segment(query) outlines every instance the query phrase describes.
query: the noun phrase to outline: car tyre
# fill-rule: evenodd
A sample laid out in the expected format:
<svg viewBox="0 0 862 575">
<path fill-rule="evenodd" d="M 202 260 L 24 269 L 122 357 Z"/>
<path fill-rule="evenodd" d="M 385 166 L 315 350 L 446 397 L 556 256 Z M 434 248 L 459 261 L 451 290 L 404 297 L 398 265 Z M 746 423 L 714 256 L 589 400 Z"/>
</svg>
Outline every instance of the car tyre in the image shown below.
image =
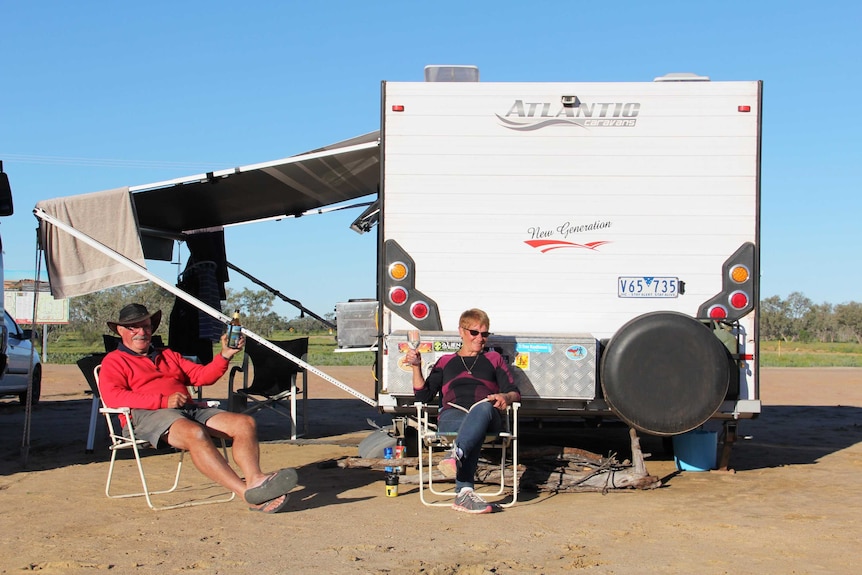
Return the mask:
<svg viewBox="0 0 862 575">
<path fill-rule="evenodd" d="M 32 400 L 31 405 L 37 405 L 39 402 L 41 394 L 41 365 L 36 365 L 33 370 L 32 379 Z M 19 399 L 21 404 L 26 406 L 27 398 L 27 391 L 19 394 Z"/>
</svg>

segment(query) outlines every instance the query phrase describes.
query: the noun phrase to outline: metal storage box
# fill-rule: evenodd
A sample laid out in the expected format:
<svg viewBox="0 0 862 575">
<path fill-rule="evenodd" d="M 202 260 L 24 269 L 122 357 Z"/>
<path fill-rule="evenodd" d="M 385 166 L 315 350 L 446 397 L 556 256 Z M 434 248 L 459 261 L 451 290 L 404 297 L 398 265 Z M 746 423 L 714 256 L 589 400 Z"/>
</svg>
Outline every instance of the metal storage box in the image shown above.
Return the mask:
<svg viewBox="0 0 862 575">
<path fill-rule="evenodd" d="M 487 343 L 487 348 L 497 350 L 506 358 L 523 398 L 593 400 L 596 394 L 597 341 L 590 334 L 508 336 L 504 334 L 492 334 Z M 393 395 L 406 396 L 412 395 L 412 368 L 403 365 L 403 359 L 406 352 L 406 332 L 398 331 L 386 336 L 386 364 L 388 387 L 385 392 Z M 461 342 L 458 333 L 422 332 L 420 350 L 423 354 L 425 375 L 438 356 L 458 351 Z"/>
<path fill-rule="evenodd" d="M 352 300 L 336 304 L 337 343 L 339 348 L 369 347 L 375 345 L 377 341 L 378 327 L 376 322 L 378 305 L 376 300 Z"/>
</svg>

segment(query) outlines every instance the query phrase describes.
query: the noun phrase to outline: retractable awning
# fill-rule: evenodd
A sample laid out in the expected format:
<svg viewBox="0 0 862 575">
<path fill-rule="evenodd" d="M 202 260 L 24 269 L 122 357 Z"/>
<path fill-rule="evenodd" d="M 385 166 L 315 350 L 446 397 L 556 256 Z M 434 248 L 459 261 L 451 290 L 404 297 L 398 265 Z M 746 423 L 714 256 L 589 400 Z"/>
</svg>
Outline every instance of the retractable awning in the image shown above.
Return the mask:
<svg viewBox="0 0 862 575">
<path fill-rule="evenodd" d="M 297 216 L 311 210 L 377 193 L 379 182 L 379 156 L 378 145 L 379 131 L 364 135 L 284 159 L 130 188 L 139 226 L 143 235 L 163 235 L 168 237 L 203 229 L 282 216 Z"/>
<path fill-rule="evenodd" d="M 222 323 L 227 323 L 230 318 L 147 270 L 143 263 L 138 239 L 142 240 L 145 259 L 150 259 L 147 248 L 147 240 L 174 239 L 232 224 L 299 215 L 318 209 L 379 193 L 379 132 L 373 132 L 285 159 L 140 186 L 66 197 L 38 202 L 34 210 L 40 226 L 40 246 L 45 253 L 52 293 L 56 297 L 70 297 L 136 281 L 149 280 Z M 245 335 L 370 405 L 376 406 L 377 402 L 269 342 L 261 336 L 244 328 Z M 63 284 L 69 291 L 61 295 L 55 292 L 56 284 Z M 126 275 L 117 274 L 116 264 L 130 272 Z M 136 218 L 137 230 L 131 229 Z"/>
<path fill-rule="evenodd" d="M 227 225 L 281 217 L 298 216 L 308 212 L 377 193 L 379 186 L 379 131 L 367 134 L 284 159 L 164 181 L 146 185 L 47 200 L 37 203 L 35 213 L 40 220 L 40 231 L 48 265 L 49 278 L 55 297 L 72 297 L 141 279 L 115 270 L 115 264 L 69 235 L 54 233 L 42 213 L 96 239 L 106 247 L 141 265 L 145 259 L 171 260 L 174 239 L 183 239 L 196 232 L 217 230 Z M 105 223 L 115 221 L 117 213 L 128 213 L 124 223 L 112 226 Z M 121 205 L 124 191 L 127 199 L 125 207 Z"/>
</svg>

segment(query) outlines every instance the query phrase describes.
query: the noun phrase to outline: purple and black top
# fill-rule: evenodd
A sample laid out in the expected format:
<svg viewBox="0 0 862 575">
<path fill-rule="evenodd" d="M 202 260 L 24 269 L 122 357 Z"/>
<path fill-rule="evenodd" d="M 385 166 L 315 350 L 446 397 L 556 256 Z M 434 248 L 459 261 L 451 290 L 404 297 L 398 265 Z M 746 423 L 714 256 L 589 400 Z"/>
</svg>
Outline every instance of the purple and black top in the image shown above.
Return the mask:
<svg viewBox="0 0 862 575">
<path fill-rule="evenodd" d="M 488 351 L 473 357 L 466 357 L 453 354 L 442 356 L 433 367 L 425 382 L 425 386 L 421 389 L 414 390 L 415 399 L 423 403 L 431 403 L 438 393 L 442 395 L 441 411 L 449 408 L 452 403 L 468 409 L 475 403 L 492 394 L 513 392 L 520 394 L 505 359 L 497 351 Z"/>
</svg>

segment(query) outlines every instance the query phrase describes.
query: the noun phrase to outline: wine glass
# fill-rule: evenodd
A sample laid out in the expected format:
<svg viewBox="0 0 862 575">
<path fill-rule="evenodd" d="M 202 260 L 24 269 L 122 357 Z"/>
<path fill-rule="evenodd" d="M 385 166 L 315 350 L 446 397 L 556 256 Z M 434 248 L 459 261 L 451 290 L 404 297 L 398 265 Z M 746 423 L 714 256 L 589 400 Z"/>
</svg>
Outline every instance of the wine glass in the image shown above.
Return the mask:
<svg viewBox="0 0 862 575">
<path fill-rule="evenodd" d="M 407 334 L 407 342 L 411 349 L 417 349 L 419 345 L 420 341 L 420 330 L 414 330 L 409 330 Z"/>
<path fill-rule="evenodd" d="M 417 350 L 419 346 L 420 342 L 420 330 L 414 330 L 408 330 L 407 335 L 407 342 L 409 346 L 412 350 Z M 418 353 L 416 359 L 412 364 L 417 365 L 419 360 Z"/>
</svg>

